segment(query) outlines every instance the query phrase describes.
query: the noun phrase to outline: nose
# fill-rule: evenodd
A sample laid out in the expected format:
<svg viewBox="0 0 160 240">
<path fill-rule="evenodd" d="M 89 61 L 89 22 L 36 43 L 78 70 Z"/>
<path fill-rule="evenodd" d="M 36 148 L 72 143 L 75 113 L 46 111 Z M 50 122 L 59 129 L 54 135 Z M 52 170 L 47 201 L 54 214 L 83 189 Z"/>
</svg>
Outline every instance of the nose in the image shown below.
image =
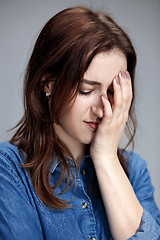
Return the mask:
<svg viewBox="0 0 160 240">
<path fill-rule="evenodd" d="M 93 115 L 97 116 L 96 117 L 101 119 L 103 116 L 103 107 L 102 102 L 100 97 L 98 101 L 98 102 L 91 107 L 91 112 L 92 110 Z"/>
</svg>

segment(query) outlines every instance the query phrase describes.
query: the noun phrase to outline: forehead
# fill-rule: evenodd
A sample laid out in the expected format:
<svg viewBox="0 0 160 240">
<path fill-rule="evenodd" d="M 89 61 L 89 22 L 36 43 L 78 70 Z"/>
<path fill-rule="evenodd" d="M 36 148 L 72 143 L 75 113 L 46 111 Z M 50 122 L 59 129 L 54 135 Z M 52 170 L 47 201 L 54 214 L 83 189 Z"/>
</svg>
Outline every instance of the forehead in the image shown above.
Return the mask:
<svg viewBox="0 0 160 240">
<path fill-rule="evenodd" d="M 117 50 L 112 50 L 114 51 L 108 52 L 100 53 L 95 56 L 92 61 L 88 69 L 87 70 L 84 75 L 84 79 L 98 81 L 102 82 L 107 80 L 107 79 L 111 81 L 121 70 L 127 71 L 127 60 L 125 55 L 121 52 Z"/>
</svg>

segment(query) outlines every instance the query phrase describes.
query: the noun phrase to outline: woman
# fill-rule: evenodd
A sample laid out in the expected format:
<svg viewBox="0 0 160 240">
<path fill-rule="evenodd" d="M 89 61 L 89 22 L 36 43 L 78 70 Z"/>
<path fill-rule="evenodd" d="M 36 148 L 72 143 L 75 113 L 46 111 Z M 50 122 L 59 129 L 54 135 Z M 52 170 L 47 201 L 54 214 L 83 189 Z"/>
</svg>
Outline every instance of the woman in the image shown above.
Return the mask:
<svg viewBox="0 0 160 240">
<path fill-rule="evenodd" d="M 11 141 L 0 145 L 0 220 L 0 233 L 1 239 L 54 239 L 58 240 L 67 239 L 119 239 L 160 239 L 160 213 L 154 200 L 153 188 L 145 162 L 138 154 L 117 148 L 124 130 L 129 138 L 127 146 L 132 142 L 135 134 L 136 124 L 134 113 L 134 77 L 136 61 L 136 54 L 129 38 L 123 30 L 108 16 L 102 13 L 97 13 L 82 7 L 65 9 L 49 20 L 42 30 L 35 44 L 26 72 L 24 86 L 24 103 L 25 111 L 22 119 L 17 126 L 17 130 Z"/>
</svg>

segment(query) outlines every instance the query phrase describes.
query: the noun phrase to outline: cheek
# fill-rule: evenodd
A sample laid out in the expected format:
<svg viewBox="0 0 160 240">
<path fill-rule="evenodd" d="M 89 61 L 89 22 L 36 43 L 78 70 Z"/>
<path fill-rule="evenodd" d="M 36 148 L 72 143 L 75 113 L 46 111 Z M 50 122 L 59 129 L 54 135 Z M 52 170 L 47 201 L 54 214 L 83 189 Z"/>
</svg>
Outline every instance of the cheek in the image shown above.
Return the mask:
<svg viewBox="0 0 160 240">
<path fill-rule="evenodd" d="M 74 110 L 74 111 L 78 113 L 79 115 L 83 113 L 84 114 L 91 108 L 95 100 L 95 97 L 92 95 L 88 96 L 78 96 L 75 103 Z"/>
<path fill-rule="evenodd" d="M 76 101 L 65 109 L 65 112 L 64 110 L 61 116 L 60 121 L 60 122 L 64 124 L 71 125 L 74 123 L 75 124 L 82 114 L 83 112 L 84 105 L 81 101 L 80 102 L 77 98 Z"/>
<path fill-rule="evenodd" d="M 69 121 L 70 125 L 74 122 L 75 125 L 75 121 L 83 120 L 84 118 L 88 117 L 88 113 L 90 109 L 93 105 L 94 102 L 98 102 L 97 101 L 95 98 L 95 96 L 77 96 L 76 101 L 75 99 L 74 103 L 67 107 L 68 108 L 64 111 L 63 112 L 60 119 L 60 122 L 64 124 L 65 121 L 68 124 Z"/>
</svg>

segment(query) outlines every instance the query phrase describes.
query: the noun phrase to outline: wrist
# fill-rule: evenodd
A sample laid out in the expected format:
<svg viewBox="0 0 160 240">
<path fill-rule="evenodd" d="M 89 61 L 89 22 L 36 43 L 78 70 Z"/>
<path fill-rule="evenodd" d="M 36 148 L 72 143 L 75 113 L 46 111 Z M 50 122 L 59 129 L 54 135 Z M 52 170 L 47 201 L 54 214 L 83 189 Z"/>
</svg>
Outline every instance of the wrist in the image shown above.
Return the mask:
<svg viewBox="0 0 160 240">
<path fill-rule="evenodd" d="M 120 164 L 117 154 L 115 155 L 111 154 L 106 156 L 102 155 L 104 156 L 99 156 L 92 158 L 93 163 L 96 169 L 101 169 L 103 170 L 112 168 L 114 169 L 120 166 Z"/>
</svg>

